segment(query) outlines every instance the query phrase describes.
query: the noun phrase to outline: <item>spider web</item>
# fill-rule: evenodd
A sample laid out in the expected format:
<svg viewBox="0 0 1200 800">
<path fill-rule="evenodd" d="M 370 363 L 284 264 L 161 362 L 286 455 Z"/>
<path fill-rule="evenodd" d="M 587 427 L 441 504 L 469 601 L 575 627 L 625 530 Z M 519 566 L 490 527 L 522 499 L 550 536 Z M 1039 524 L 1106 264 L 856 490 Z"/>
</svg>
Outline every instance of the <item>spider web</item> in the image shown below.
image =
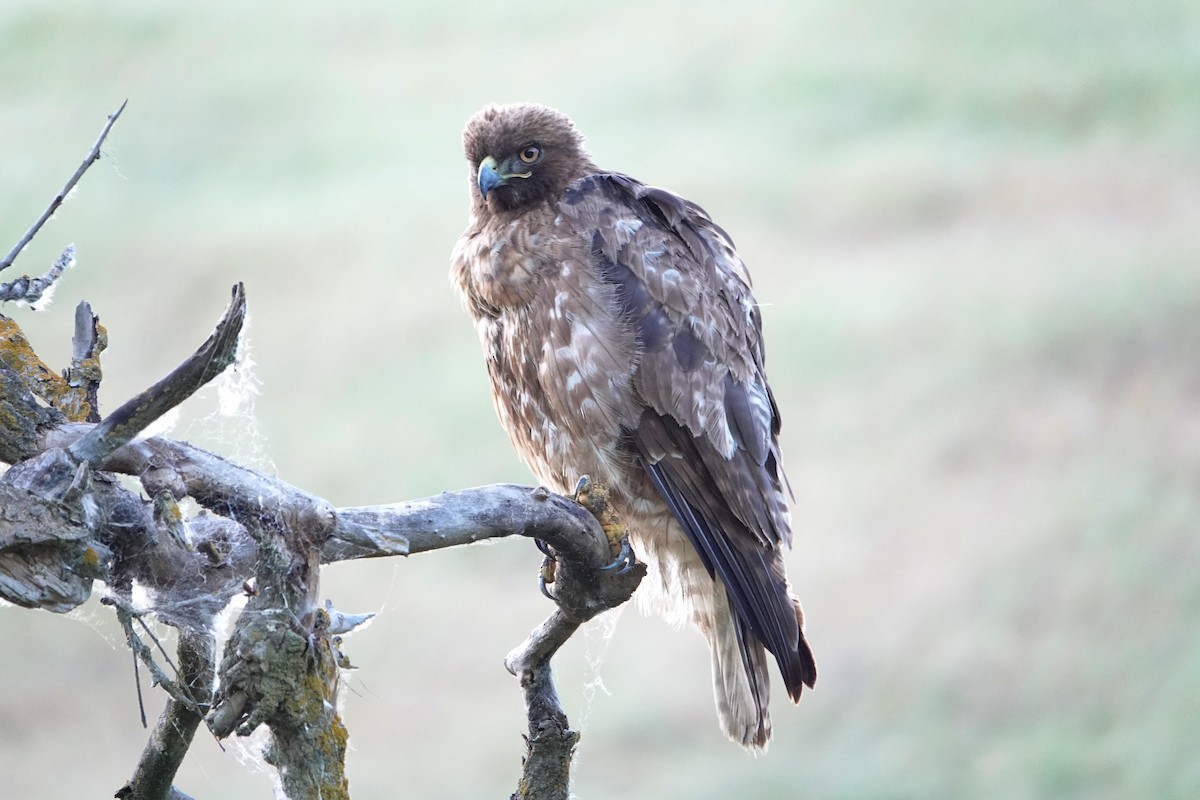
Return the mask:
<svg viewBox="0 0 1200 800">
<path fill-rule="evenodd" d="M 247 312 L 239 339 L 234 363 L 161 420 L 162 429 L 146 433 L 186 441 L 219 454 L 247 468 L 269 475 L 276 474 L 276 467 L 269 454 L 268 441 L 256 414 L 256 401 L 261 393 L 261 382 L 257 376 L 250 335 L 252 324 L 251 314 Z M 269 741 L 267 726 L 260 726 L 250 737 L 231 736 L 222 741 L 246 772 L 272 777 L 275 796 L 283 796 L 277 772 L 266 764 L 263 753 Z M 248 598 L 240 593 L 234 596 L 214 620 L 213 629 L 219 659 L 239 615 L 243 612 Z M 188 498 L 182 510 L 188 518 L 197 511 L 194 501 Z"/>
<path fill-rule="evenodd" d="M 256 400 L 260 393 L 261 382 L 258 378 L 250 340 L 252 316 L 247 312 L 239 340 L 234 363 L 178 407 L 162 417 L 142 435 L 147 436 L 164 436 L 190 442 L 224 456 L 243 466 L 265 474 L 276 474 L 275 465 L 269 455 L 266 435 L 259 423 L 256 411 Z"/>
<path fill-rule="evenodd" d="M 584 643 L 584 679 L 581 687 L 582 709 L 577 722 L 573 727 L 582 734 L 589 729 L 597 696 L 601 694 L 607 697 L 612 694 L 605 684 L 601 672 L 602 665 L 616 631 L 619 620 L 627 604 L 624 604 L 597 616 L 584 625 L 582 631 Z M 583 761 L 586 748 L 575 750 L 572 769 L 577 771 Z M 576 800 L 577 796 L 572 790 L 569 800 Z"/>
<path fill-rule="evenodd" d="M 261 383 L 257 376 L 250 339 L 251 318 L 247 315 L 240 335 L 234 363 L 181 404 L 157 420 L 143 432 L 139 438 L 160 436 L 188 442 L 221 455 L 243 466 L 265 474 L 275 474 L 275 466 L 268 452 L 267 438 L 256 415 L 256 400 L 260 394 Z M 263 752 L 269 740 L 267 728 L 263 725 L 249 737 L 233 736 L 223 739 L 223 746 L 248 773 L 269 775 L 275 780 L 277 797 L 281 795 L 276 771 L 265 763 Z M 124 636 L 109 610 L 92 601 L 70 612 L 68 617 L 87 626 L 115 650 L 127 650 Z M 239 593 L 233 597 L 212 622 L 218 661 L 238 617 L 246 605 L 247 597 Z M 134 581 L 130 594 L 131 605 L 136 612 L 170 611 L 171 602 L 163 595 Z M 174 658 L 175 637 L 174 629 L 157 621 L 151 613 L 143 618 Z M 185 519 L 193 517 L 200 508 L 191 498 L 184 498 L 179 502 Z M 132 478 L 117 476 L 131 490 L 144 495 L 141 484 Z M 153 690 L 144 669 L 141 676 L 142 692 L 149 695 Z M 96 597 L 108 595 L 112 590 L 98 581 Z M 169 667 L 160 660 L 160 665 L 170 673 Z"/>
<path fill-rule="evenodd" d="M 598 615 L 584 626 L 584 680 L 581 690 L 583 703 L 578 728 L 579 732 L 585 732 L 590 725 L 595 701 L 598 694 L 611 697 L 611 692 L 605 684 L 601 672 L 601 667 L 616 631 L 618 623 L 625 606 L 623 605 Z"/>
</svg>

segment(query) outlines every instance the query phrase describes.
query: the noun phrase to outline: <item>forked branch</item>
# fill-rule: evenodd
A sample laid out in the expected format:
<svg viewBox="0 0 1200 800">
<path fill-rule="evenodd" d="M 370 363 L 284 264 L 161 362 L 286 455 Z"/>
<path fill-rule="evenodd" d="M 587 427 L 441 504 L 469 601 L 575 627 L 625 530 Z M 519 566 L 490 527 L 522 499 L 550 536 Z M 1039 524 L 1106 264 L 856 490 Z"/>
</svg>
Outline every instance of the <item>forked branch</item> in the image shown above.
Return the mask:
<svg viewBox="0 0 1200 800">
<path fill-rule="evenodd" d="M 100 421 L 96 412 L 100 357 L 107 337 L 86 303 L 77 308 L 72 366 L 62 377 L 43 364 L 14 322 L 0 316 L 0 459 L 13 466 L 0 476 L 0 596 L 24 606 L 66 612 L 89 597 L 93 579 L 103 579 L 128 629 L 130 646 L 171 697 L 130 780 L 116 795 L 131 800 L 187 798 L 171 784 L 202 719 L 217 736 L 249 733 L 263 723 L 272 730 L 267 760 L 279 768 L 284 791 L 290 798 L 349 798 L 344 768 L 347 734 L 336 709 L 339 670 L 345 662 L 338 637 L 370 616 L 344 614 L 319 601 L 319 565 L 333 561 L 414 554 L 515 534 L 543 541 L 558 565 L 552 580 L 557 607 L 504 662 L 524 691 L 528 726 L 523 774 L 514 798 L 566 800 L 577 733 L 571 731 L 553 683 L 550 659 L 583 622 L 628 600 L 644 574 L 644 566 L 612 570 L 615 517 L 602 504 L 581 504 L 539 488 L 505 485 L 480 487 L 397 504 L 337 509 L 329 501 L 185 443 L 159 438 L 138 440 L 136 435 L 233 363 L 247 307 L 240 283 L 210 338 L 174 371 Z M 132 626 L 150 611 L 179 630 L 178 659 L 172 679 Z M 85 159 L 44 212 L 0 264 L 8 267 L 59 207 L 99 153 L 124 104 L 109 119 Z M 252 595 L 218 664 L 212 618 L 242 590 Z M 48 274 L 37 280 L 22 278 L 0 288 L 0 299 L 36 300 L 70 263 L 71 248 Z M 184 520 L 178 503 L 187 496 L 210 512 Z M 151 588 L 153 608 L 133 609 L 134 586 Z M 149 500 L 131 491 L 106 473 L 124 473 L 137 479 Z"/>
</svg>

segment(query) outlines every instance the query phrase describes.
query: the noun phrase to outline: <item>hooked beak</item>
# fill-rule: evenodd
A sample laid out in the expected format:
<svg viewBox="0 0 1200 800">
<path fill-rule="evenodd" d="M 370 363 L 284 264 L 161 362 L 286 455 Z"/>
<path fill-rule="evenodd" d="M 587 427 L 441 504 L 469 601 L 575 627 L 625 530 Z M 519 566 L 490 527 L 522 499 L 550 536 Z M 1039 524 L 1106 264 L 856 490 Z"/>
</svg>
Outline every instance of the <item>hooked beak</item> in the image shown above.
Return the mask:
<svg viewBox="0 0 1200 800">
<path fill-rule="evenodd" d="M 491 156 L 487 156 L 480 164 L 477 177 L 478 185 L 481 196 L 486 200 L 489 191 L 497 186 L 505 184 L 506 179 L 497 169 L 498 165 L 495 159 Z"/>
<path fill-rule="evenodd" d="M 516 178 L 528 178 L 532 175 L 531 171 L 518 172 L 512 171 L 512 163 L 508 161 L 500 165 L 493 156 L 487 156 L 481 161 L 477 176 L 477 181 L 481 196 L 485 201 L 489 192 L 496 187 L 506 184 L 510 180 Z"/>
</svg>

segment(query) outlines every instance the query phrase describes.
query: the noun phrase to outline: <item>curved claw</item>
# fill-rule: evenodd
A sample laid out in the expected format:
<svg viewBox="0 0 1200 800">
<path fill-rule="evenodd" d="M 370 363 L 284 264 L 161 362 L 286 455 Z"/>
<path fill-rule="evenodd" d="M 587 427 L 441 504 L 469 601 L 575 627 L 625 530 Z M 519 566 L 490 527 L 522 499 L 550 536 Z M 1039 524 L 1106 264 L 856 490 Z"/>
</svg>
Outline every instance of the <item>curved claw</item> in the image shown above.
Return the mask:
<svg viewBox="0 0 1200 800">
<path fill-rule="evenodd" d="M 628 573 L 633 567 L 637 563 L 630 544 L 628 536 L 621 538 L 621 549 L 614 561 L 599 568 L 604 571 L 617 570 L 615 574 L 619 575 Z"/>
<path fill-rule="evenodd" d="M 580 476 L 578 479 L 571 497 L 577 502 L 579 502 L 580 495 L 587 490 L 592 482 L 590 476 L 585 474 Z"/>
<path fill-rule="evenodd" d="M 547 554 L 542 563 L 539 569 L 538 578 L 539 589 L 543 595 L 557 603 L 556 597 L 548 590 L 548 584 L 554 582 L 555 578 L 557 563 L 553 556 Z"/>
<path fill-rule="evenodd" d="M 535 538 L 534 541 L 537 548 L 544 555 L 550 558 L 554 558 L 554 555 L 551 551 L 548 544 L 544 540 Z"/>
</svg>

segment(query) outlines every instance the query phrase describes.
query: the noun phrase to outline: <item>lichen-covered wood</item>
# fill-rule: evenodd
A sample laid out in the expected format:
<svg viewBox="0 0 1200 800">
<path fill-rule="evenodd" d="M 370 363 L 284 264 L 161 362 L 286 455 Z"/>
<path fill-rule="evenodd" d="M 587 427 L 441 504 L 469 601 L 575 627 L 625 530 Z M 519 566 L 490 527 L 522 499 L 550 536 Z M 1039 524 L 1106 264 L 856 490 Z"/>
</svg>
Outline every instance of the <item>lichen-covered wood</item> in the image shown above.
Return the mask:
<svg viewBox="0 0 1200 800">
<path fill-rule="evenodd" d="M 154 607 L 145 611 L 180 629 L 181 673 L 177 680 L 155 672 L 155 680 L 172 696 L 133 775 L 118 796 L 139 800 L 186 796 L 171 783 L 204 711 L 214 735 L 248 734 L 263 723 L 273 731 L 266 758 L 279 769 L 285 793 L 292 798 L 349 798 L 344 762 L 349 734 L 336 711 L 339 665 L 347 663 L 338 636 L 368 617 L 343 614 L 319 602 L 319 564 L 342 560 L 414 554 L 517 534 L 544 541 L 559 561 L 553 585 L 558 607 L 504 663 L 520 680 L 527 703 L 527 750 L 517 797 L 567 798 L 571 761 L 579 734 L 571 731 L 554 688 L 549 660 L 585 619 L 628 600 L 645 570 L 639 565 L 628 571 L 605 570 L 623 533 L 598 487 L 583 505 L 540 488 L 506 485 L 486 486 L 393 504 L 339 509 L 322 498 L 188 444 L 160 438 L 134 440 L 136 432 L 230 364 L 245 300 L 239 286 L 215 334 L 180 368 L 99 423 L 70 422 L 66 414 L 37 401 L 33 385 L 51 371 L 36 368 L 0 369 L 0 408 L 16 408 L 13 425 L 0 420 L 0 449 L 13 466 L 0 478 L 0 596 L 25 606 L 65 612 L 87 598 L 95 577 L 108 583 L 112 603 L 130 620 L 131 587 L 137 584 L 153 589 Z M 217 669 L 211 669 L 212 619 L 253 577 L 254 594 L 240 616 Z M 14 324 L 6 333 L 29 364 L 36 356 Z M 205 511 L 189 519 L 182 518 L 177 502 L 191 496 Z M 114 472 L 134 476 L 146 494 L 139 496 L 114 479 Z M 77 318 L 77 335 L 93 319 L 89 310 Z M 148 646 L 130 640 L 143 659 L 153 658 Z M 212 698 L 213 671 L 220 675 L 221 694 Z"/>
</svg>

